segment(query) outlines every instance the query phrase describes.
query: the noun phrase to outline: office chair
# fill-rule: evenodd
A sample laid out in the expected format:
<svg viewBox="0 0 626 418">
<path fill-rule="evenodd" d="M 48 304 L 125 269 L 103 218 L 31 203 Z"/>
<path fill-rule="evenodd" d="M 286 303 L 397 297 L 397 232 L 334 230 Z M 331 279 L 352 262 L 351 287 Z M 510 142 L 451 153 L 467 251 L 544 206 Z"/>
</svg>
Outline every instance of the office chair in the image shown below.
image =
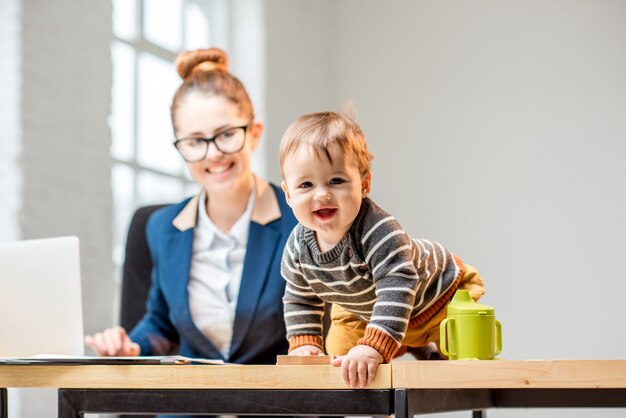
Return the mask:
<svg viewBox="0 0 626 418">
<path fill-rule="evenodd" d="M 149 251 L 146 236 L 146 224 L 151 214 L 166 205 L 161 204 L 142 207 L 135 212 L 130 223 L 127 238 L 123 268 L 120 325 L 129 332 L 136 325 L 146 312 L 146 301 L 151 282 L 152 262 Z"/>
</svg>

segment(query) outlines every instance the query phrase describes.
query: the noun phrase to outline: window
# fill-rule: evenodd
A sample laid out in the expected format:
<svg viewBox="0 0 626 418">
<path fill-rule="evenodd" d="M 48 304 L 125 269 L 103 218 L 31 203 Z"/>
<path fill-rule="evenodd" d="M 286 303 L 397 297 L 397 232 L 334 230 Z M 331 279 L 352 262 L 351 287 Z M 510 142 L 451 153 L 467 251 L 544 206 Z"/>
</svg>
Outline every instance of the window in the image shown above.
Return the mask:
<svg viewBox="0 0 626 418">
<path fill-rule="evenodd" d="M 140 206 L 155 203 L 172 203 L 196 192 L 197 188 L 186 172 L 183 161 L 175 150 L 172 144 L 174 136 L 170 119 L 170 107 L 172 98 L 181 81 L 175 70 L 173 62 L 180 51 L 218 45 L 227 48 L 224 44 L 226 5 L 226 0 L 113 0 L 113 29 L 114 39 L 111 49 L 113 69 L 112 111 L 110 121 L 112 136 L 111 152 L 114 163 L 112 172 L 114 235 L 113 259 L 116 266 L 120 266 L 123 261 L 125 239 L 129 221 L 135 209 Z"/>
</svg>

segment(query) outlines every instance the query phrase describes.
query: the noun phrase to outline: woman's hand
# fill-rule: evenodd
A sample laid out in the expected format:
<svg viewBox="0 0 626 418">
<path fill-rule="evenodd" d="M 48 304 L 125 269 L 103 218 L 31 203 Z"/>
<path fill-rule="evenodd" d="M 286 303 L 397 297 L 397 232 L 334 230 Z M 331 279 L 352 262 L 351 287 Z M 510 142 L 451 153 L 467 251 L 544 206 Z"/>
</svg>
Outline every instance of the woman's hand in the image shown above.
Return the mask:
<svg viewBox="0 0 626 418">
<path fill-rule="evenodd" d="M 321 355 L 325 355 L 325 354 L 319 347 L 311 345 L 303 345 L 289 352 L 288 355 L 301 356 Z"/>
<path fill-rule="evenodd" d="M 373 348 L 365 345 L 358 345 L 350 349 L 346 355 L 338 357 L 331 362 L 335 366 L 341 366 L 343 379 L 346 384 L 353 388 L 359 387 L 364 388 L 368 386 L 375 378 L 377 367 L 384 360 L 381 354 Z"/>
<path fill-rule="evenodd" d="M 85 344 L 101 356 L 138 356 L 140 353 L 140 346 L 131 340 L 124 328 L 117 326 L 107 329 L 102 332 L 94 334 L 93 336 L 85 336 Z"/>
</svg>

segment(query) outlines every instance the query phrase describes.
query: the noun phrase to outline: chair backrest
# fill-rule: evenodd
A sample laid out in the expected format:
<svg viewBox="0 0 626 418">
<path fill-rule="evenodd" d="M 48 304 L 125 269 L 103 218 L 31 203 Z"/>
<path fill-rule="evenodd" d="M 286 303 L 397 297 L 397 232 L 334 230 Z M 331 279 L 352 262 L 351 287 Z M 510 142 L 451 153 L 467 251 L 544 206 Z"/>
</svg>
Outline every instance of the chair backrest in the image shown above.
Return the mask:
<svg viewBox="0 0 626 418">
<path fill-rule="evenodd" d="M 123 268 L 120 325 L 129 331 L 136 325 L 146 312 L 146 302 L 151 282 L 152 263 L 146 237 L 146 227 L 149 217 L 157 210 L 167 205 L 159 204 L 139 208 L 132 217 L 129 227 L 125 250 L 125 258 Z"/>
</svg>

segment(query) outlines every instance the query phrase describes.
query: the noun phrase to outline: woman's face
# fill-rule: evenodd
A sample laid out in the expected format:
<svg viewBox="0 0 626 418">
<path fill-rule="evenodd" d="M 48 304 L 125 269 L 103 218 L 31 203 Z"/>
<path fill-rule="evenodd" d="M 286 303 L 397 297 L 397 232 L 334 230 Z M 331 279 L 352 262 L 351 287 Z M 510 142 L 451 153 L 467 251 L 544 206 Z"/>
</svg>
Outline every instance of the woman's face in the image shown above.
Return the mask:
<svg viewBox="0 0 626 418">
<path fill-rule="evenodd" d="M 191 94 L 179 103 L 176 115 L 176 135 L 177 139 L 188 138 L 210 138 L 230 128 L 242 126 L 250 124 L 246 132 L 245 142 L 241 151 L 231 154 L 224 154 L 217 149 L 214 142 L 210 143 L 205 157 L 202 161 L 186 163 L 191 176 L 210 194 L 236 190 L 249 187 L 252 177 L 250 160 L 251 152 L 257 147 L 263 127 L 261 123 L 255 123 L 240 115 L 236 105 L 221 96 L 213 96 L 209 97 L 198 94 Z"/>
</svg>

